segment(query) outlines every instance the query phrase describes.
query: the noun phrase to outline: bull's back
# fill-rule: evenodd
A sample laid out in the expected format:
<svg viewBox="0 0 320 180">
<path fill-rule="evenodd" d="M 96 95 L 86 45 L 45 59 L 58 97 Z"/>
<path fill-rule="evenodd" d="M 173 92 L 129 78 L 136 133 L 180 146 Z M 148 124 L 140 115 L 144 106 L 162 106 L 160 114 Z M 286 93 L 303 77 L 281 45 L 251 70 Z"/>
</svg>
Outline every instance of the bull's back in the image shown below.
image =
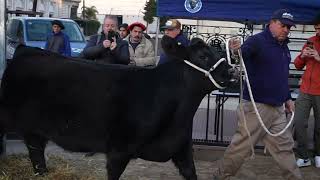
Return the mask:
<svg viewBox="0 0 320 180">
<path fill-rule="evenodd" d="M 4 73 L 1 88 L 1 101 L 6 112 L 10 112 L 11 124 L 14 124 L 13 130 L 18 131 L 33 131 L 37 133 L 56 138 L 63 144 L 63 136 L 79 138 L 86 140 L 100 139 L 105 141 L 107 124 L 106 118 L 113 118 L 114 115 L 108 111 L 113 109 L 112 102 L 114 99 L 110 96 L 110 92 L 114 91 L 114 81 L 118 80 L 108 75 L 110 71 L 105 71 L 104 68 L 93 63 L 82 61 L 77 61 L 41 51 L 37 51 L 33 54 L 27 53 L 16 56 L 8 66 Z"/>
</svg>

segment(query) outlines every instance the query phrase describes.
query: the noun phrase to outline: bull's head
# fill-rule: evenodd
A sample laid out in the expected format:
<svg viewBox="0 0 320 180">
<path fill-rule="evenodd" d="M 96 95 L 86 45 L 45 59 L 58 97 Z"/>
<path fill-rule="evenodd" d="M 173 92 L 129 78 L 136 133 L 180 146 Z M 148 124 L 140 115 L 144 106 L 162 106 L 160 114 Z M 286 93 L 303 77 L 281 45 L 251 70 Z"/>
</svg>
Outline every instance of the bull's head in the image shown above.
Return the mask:
<svg viewBox="0 0 320 180">
<path fill-rule="evenodd" d="M 177 59 L 184 59 L 187 64 L 191 66 L 196 70 L 203 72 L 213 83 L 216 87 L 222 89 L 226 87 L 231 83 L 237 82 L 238 76 L 238 71 L 228 64 L 226 60 L 222 58 L 221 53 L 215 52 L 215 50 L 207 45 L 204 41 L 198 38 L 193 38 L 191 41 L 190 46 L 186 47 L 178 43 L 173 39 L 167 36 L 163 36 L 161 43 L 164 50 L 166 54 Z"/>
</svg>

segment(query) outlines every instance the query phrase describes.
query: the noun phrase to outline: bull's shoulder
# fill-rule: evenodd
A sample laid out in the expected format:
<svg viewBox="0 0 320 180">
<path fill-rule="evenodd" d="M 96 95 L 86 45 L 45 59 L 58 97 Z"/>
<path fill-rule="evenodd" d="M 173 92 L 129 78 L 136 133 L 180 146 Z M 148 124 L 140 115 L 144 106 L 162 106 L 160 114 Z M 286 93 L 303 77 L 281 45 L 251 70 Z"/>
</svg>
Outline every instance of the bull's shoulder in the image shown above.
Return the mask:
<svg viewBox="0 0 320 180">
<path fill-rule="evenodd" d="M 34 56 L 43 54 L 45 51 L 39 48 L 35 47 L 31 47 L 23 45 L 19 45 L 15 50 L 15 52 L 13 56 L 13 59 L 16 59 L 20 57 L 30 56 Z"/>
</svg>

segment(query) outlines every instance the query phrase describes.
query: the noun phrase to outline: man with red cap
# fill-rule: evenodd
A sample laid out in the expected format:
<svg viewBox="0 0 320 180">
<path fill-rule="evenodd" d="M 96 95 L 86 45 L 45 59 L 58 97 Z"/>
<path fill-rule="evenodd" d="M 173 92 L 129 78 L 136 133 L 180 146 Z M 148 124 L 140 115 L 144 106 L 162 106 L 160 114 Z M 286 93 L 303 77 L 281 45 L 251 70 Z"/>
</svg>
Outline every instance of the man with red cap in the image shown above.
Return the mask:
<svg viewBox="0 0 320 180">
<path fill-rule="evenodd" d="M 130 33 L 124 40 L 128 41 L 129 45 L 130 61 L 129 65 L 132 65 L 146 67 L 151 67 L 156 65 L 154 49 L 151 41 L 146 38 L 143 34 L 144 33 L 142 32 L 146 30 L 146 26 L 139 22 L 136 22 L 131 24 L 128 28 L 130 31 Z"/>
</svg>

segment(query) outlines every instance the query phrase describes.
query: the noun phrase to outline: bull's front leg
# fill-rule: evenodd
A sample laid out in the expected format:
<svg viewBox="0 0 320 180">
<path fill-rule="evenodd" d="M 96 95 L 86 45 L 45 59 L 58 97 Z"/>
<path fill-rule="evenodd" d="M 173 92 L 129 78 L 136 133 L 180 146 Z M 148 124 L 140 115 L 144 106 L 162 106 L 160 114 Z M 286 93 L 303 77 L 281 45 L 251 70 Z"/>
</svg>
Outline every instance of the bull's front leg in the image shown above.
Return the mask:
<svg viewBox="0 0 320 180">
<path fill-rule="evenodd" d="M 48 168 L 47 170 L 44 154 L 44 153 L 47 142 L 48 142 L 46 138 L 33 134 L 25 134 L 24 136 L 24 140 L 27 148 L 29 152 L 29 157 L 32 163 L 35 175 L 42 175 L 48 172 Z"/>
<path fill-rule="evenodd" d="M 113 151 L 107 154 L 107 168 L 108 180 L 118 180 L 125 169 L 131 158 L 131 156 L 126 152 L 119 152 Z"/>
<path fill-rule="evenodd" d="M 186 146 L 182 146 L 182 148 L 173 156 L 172 160 L 175 165 L 179 170 L 180 174 L 187 180 L 197 180 L 196 170 L 195 169 L 193 157 L 192 148 L 192 144 L 191 139 L 190 141 Z"/>
</svg>

